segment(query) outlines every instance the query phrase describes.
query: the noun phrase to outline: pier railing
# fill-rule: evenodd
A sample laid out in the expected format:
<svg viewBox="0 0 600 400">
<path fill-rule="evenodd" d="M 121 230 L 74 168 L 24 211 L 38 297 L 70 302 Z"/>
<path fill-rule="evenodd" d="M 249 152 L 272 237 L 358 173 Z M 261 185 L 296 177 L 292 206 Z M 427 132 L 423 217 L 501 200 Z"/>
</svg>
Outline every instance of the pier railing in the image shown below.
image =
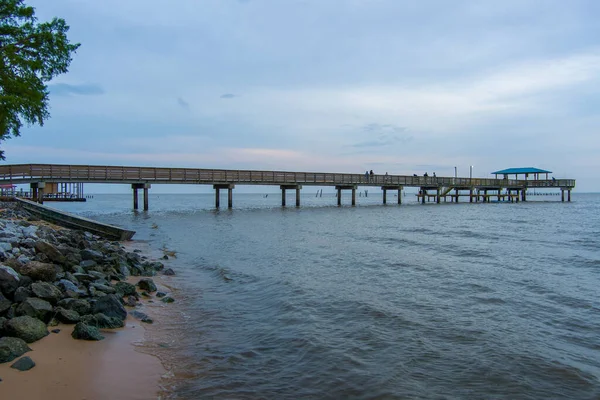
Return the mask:
<svg viewBox="0 0 600 400">
<path fill-rule="evenodd" d="M 178 168 L 114 166 L 70 165 L 44 164 L 0 165 L 0 181 L 4 183 L 57 182 L 133 183 L 145 182 L 150 183 L 213 184 L 224 183 L 251 185 L 287 185 L 291 184 L 308 185 L 411 186 L 452 187 L 550 187 L 571 188 L 575 186 L 575 180 L 570 179 L 550 180 L 521 180 L 419 176 L 401 175 L 375 175 L 335 173 L 270 171 Z"/>
</svg>

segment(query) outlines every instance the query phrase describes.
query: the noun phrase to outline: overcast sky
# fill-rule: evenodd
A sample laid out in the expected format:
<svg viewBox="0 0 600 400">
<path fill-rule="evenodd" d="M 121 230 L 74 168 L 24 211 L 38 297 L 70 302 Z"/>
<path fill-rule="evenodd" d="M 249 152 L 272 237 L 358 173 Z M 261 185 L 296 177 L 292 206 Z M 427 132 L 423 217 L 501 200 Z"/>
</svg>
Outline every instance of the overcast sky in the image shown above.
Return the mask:
<svg viewBox="0 0 600 400">
<path fill-rule="evenodd" d="M 69 39 L 82 43 L 67 73 L 51 82 L 51 119 L 42 127 L 27 128 L 20 137 L 4 142 L 8 163 L 61 163 L 346 172 L 360 173 L 372 169 L 377 173 L 454 175 L 455 165 L 460 176 L 468 176 L 471 164 L 476 177 L 489 177 L 489 172 L 510 167 L 536 167 L 551 170 L 557 178 L 577 178 L 577 191 L 598 191 L 600 187 L 600 1 L 529 0 L 478 1 L 414 0 L 27 0 L 42 21 L 59 15 L 70 25 Z"/>
</svg>

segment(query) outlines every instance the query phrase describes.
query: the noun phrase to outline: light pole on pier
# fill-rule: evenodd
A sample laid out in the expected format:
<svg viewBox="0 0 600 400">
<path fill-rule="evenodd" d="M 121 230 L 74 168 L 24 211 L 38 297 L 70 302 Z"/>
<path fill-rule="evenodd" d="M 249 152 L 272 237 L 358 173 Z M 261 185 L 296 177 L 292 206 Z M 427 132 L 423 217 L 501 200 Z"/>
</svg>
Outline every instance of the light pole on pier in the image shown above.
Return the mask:
<svg viewBox="0 0 600 400">
<path fill-rule="evenodd" d="M 472 179 L 473 166 L 471 164 L 470 169 L 470 179 Z"/>
<path fill-rule="evenodd" d="M 456 166 L 454 167 L 455 171 L 455 178 L 457 178 L 457 167 Z"/>
</svg>

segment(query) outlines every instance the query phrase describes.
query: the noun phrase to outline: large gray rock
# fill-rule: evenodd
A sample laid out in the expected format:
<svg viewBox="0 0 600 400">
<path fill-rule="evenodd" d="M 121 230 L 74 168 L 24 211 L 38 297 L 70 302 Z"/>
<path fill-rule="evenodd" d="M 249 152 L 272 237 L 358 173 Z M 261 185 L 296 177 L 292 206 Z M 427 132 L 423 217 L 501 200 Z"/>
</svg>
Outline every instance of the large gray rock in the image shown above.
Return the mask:
<svg viewBox="0 0 600 400">
<path fill-rule="evenodd" d="M 0 363 L 9 362 L 31 350 L 25 341 L 21 339 L 13 337 L 2 337 L 0 340 Z"/>
<path fill-rule="evenodd" d="M 15 291 L 14 296 L 13 298 L 15 303 L 20 303 L 24 301 L 28 298 L 30 297 L 34 297 L 33 293 L 30 288 L 30 287 L 21 286 Z"/>
<path fill-rule="evenodd" d="M 13 247 L 11 243 L 6 242 L 2 241 L 1 243 L 0 241 L 0 251 L 7 252 L 7 253 L 12 251 Z"/>
<path fill-rule="evenodd" d="M 91 313 L 92 308 L 89 302 L 85 300 L 81 299 L 75 299 L 67 298 L 59 301 L 58 306 L 62 307 L 68 310 L 72 310 L 76 311 L 79 315 L 85 315 Z"/>
<path fill-rule="evenodd" d="M 149 291 L 147 292 L 152 292 L 157 291 L 157 288 L 155 284 L 152 279 L 148 278 L 142 278 L 137 284 L 138 287 L 142 290 Z"/>
<path fill-rule="evenodd" d="M 81 319 L 80 314 L 73 310 L 68 310 L 61 307 L 57 307 L 55 310 L 56 314 L 56 318 L 61 322 L 65 323 L 66 324 L 73 324 L 79 322 Z"/>
<path fill-rule="evenodd" d="M 48 335 L 49 332 L 45 324 L 40 320 L 27 316 L 20 316 L 8 320 L 5 324 L 4 331 L 9 336 L 20 338 L 28 343 L 34 342 Z"/>
<path fill-rule="evenodd" d="M 82 322 L 76 324 L 74 329 L 72 333 L 72 337 L 76 339 L 87 340 L 101 340 L 105 338 L 99 332 L 98 328 L 88 325 Z"/>
<path fill-rule="evenodd" d="M 120 296 L 124 296 L 135 295 L 136 293 L 136 286 L 127 282 L 118 282 L 115 284 L 115 288 L 117 292 Z"/>
<path fill-rule="evenodd" d="M 30 358 L 30 357 L 26 356 L 21 358 L 11 365 L 11 367 L 20 371 L 27 371 L 31 369 L 36 365 L 34 361 Z"/>
<path fill-rule="evenodd" d="M 108 295 L 101 297 L 97 300 L 93 306 L 93 314 L 100 313 L 104 314 L 109 317 L 115 317 L 123 320 L 127 317 L 127 312 L 121 302 L 118 296 L 114 294 L 108 294 Z"/>
<path fill-rule="evenodd" d="M 3 296 L 1 292 L 0 295 L 0 315 L 1 315 L 5 312 L 11 307 L 12 303 L 12 302 Z"/>
<path fill-rule="evenodd" d="M 46 323 L 47 323 L 51 320 L 53 313 L 53 307 L 49 302 L 39 298 L 31 297 L 33 298 L 27 298 L 23 303 L 19 304 L 16 310 L 16 314 L 20 316 L 27 315 L 31 317 L 36 318 Z"/>
<path fill-rule="evenodd" d="M 89 260 L 82 260 L 79 264 L 80 268 L 81 267 L 86 271 L 97 266 L 98 265 L 96 261 L 91 259 L 87 259 Z"/>
<path fill-rule="evenodd" d="M 12 268 L 4 265 L 0 265 L 0 292 L 1 292 L 10 298 L 13 294 L 20 284 L 19 280 L 20 280 L 18 273 Z"/>
<path fill-rule="evenodd" d="M 62 292 L 55 286 L 49 283 L 45 282 L 36 282 L 31 285 L 31 289 L 35 296 L 48 301 L 53 304 L 56 304 L 63 296 Z"/>
<path fill-rule="evenodd" d="M 111 294 L 116 293 L 116 289 L 108 285 L 97 283 L 90 283 L 90 288 L 92 288 L 92 287 L 96 290 L 100 291 L 107 294 Z"/>
<path fill-rule="evenodd" d="M 29 276 L 35 281 L 39 281 L 52 282 L 56 279 L 57 269 L 53 264 L 36 261 L 32 261 L 22 266 L 20 271 L 22 275 Z"/>
<path fill-rule="evenodd" d="M 81 321 L 91 326 L 94 326 L 101 329 L 112 329 L 119 328 L 124 326 L 124 322 L 122 319 L 114 317 L 109 317 L 101 313 L 98 313 L 93 315 L 86 315 L 81 317 Z"/>
<path fill-rule="evenodd" d="M 82 260 L 93 260 L 97 262 L 102 262 L 104 259 L 104 254 L 98 251 L 90 249 L 85 249 L 80 251 L 80 253 Z"/>
<path fill-rule="evenodd" d="M 50 260 L 55 263 L 64 264 L 65 258 L 63 254 L 53 245 L 45 241 L 37 241 L 34 246 L 35 250 L 39 253 L 45 254 L 48 258 Z"/>
</svg>

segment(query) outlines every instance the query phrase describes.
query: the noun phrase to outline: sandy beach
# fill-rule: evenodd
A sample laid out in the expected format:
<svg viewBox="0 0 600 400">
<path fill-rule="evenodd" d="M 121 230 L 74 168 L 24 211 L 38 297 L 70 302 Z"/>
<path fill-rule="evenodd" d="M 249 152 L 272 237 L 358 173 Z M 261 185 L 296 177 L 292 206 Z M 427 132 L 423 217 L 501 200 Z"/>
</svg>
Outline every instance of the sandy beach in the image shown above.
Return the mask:
<svg viewBox="0 0 600 400">
<path fill-rule="evenodd" d="M 53 333 L 38 341 L 28 345 L 33 350 L 25 354 L 37 364 L 31 370 L 23 372 L 10 368 L 14 361 L 0 364 L 0 399 L 22 400 L 59 400 L 93 400 L 112 399 L 135 400 L 165 398 L 161 391 L 161 379 L 168 377 L 169 373 L 157 356 L 151 354 L 156 347 L 146 340 L 146 329 L 152 329 L 151 325 L 143 323 L 129 315 L 125 321 L 125 327 L 117 329 L 102 329 L 101 332 L 105 339 L 98 341 L 75 340 L 71 336 L 74 326 L 62 324 L 47 329 L 60 329 L 60 333 Z M 176 306 L 171 304 L 163 304 L 153 294 L 151 298 L 140 297 L 140 306 L 134 309 L 143 312 L 159 323 L 170 314 L 161 310 Z M 152 278 L 160 290 L 170 292 L 168 277 L 156 276 Z M 150 253 L 150 249 L 142 243 L 128 242 L 124 244 L 128 251 L 142 248 Z M 126 280 L 134 285 L 143 277 L 131 277 Z"/>
</svg>

